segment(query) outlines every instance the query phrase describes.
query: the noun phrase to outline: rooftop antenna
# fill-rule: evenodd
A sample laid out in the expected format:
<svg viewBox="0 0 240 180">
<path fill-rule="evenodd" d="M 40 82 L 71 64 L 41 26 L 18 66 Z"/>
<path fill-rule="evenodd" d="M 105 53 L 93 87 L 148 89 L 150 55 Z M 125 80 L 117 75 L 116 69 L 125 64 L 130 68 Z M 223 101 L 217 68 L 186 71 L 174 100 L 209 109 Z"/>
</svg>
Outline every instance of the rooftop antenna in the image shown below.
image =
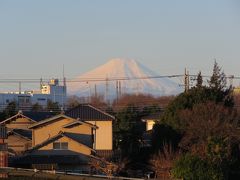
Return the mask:
<svg viewBox="0 0 240 180">
<path fill-rule="evenodd" d="M 121 96 L 122 95 L 121 88 L 121 81 L 119 81 L 119 95 Z"/>
<path fill-rule="evenodd" d="M 95 97 L 97 97 L 97 85 L 95 83 Z"/>
<path fill-rule="evenodd" d="M 65 67 L 63 63 L 63 84 L 66 88 L 66 84 L 65 71 Z"/>
<path fill-rule="evenodd" d="M 21 81 L 19 81 L 19 94 L 21 94 Z"/>
<path fill-rule="evenodd" d="M 187 71 L 186 67 L 185 69 L 184 80 L 185 92 L 188 92 L 189 88 L 189 71 Z"/>
<path fill-rule="evenodd" d="M 229 78 L 229 82 L 230 86 L 234 87 L 233 86 L 233 83 L 234 75 L 231 75 L 227 78 Z"/>
<path fill-rule="evenodd" d="M 66 92 L 66 84 L 65 71 L 65 67 L 63 63 L 63 81 L 62 94 L 62 108 L 64 111 L 65 106 L 64 108 L 64 99 Z"/>
<path fill-rule="evenodd" d="M 106 81 L 105 88 L 105 101 L 108 102 L 108 97 L 109 87 L 108 76 L 106 76 L 105 83 Z"/>
<path fill-rule="evenodd" d="M 119 97 L 119 88 L 118 84 L 119 86 L 118 81 L 117 79 L 116 84 L 116 97 L 118 102 L 118 97 L 119 99 L 118 95 Z"/>
<path fill-rule="evenodd" d="M 43 84 L 43 80 L 41 76 L 40 81 L 40 89 L 41 91 Z"/>
</svg>

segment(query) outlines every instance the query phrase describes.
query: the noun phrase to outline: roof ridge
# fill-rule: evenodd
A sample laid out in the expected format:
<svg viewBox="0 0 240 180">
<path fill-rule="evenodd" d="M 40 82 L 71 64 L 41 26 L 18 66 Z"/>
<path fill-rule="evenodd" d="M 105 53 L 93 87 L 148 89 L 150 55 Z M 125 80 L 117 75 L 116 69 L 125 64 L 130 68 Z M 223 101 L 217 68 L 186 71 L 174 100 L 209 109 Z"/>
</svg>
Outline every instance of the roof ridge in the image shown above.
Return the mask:
<svg viewBox="0 0 240 180">
<path fill-rule="evenodd" d="M 18 113 L 8 118 L 1 122 L 0 123 L 1 124 L 3 124 L 8 121 L 18 116 L 21 116 L 30 120 L 31 121 L 36 122 L 36 121 L 26 116 L 21 112 L 18 112 Z"/>
<path fill-rule="evenodd" d="M 27 138 L 29 137 L 24 136 L 19 133 L 18 134 L 15 130 L 14 132 L 15 129 L 13 129 L 7 133 L 10 133 L 11 132 L 24 138 L 25 139 L 30 140 L 32 139 Z"/>
<path fill-rule="evenodd" d="M 59 114 L 54 116 L 53 116 L 49 118 L 42 120 L 33 124 L 34 125 L 29 126 L 29 129 L 31 129 L 37 126 L 42 125 L 46 123 L 51 121 L 60 117 L 63 117 L 68 119 L 75 120 L 75 119 L 64 114 Z"/>
<path fill-rule="evenodd" d="M 29 150 L 30 152 L 34 150 L 42 147 L 46 144 L 47 146 L 48 142 L 49 142 L 54 139 L 57 138 L 58 140 L 58 136 L 60 138 L 64 132 L 60 131 L 59 132 L 59 133 L 49 139 L 47 139 L 41 143 L 34 146 L 30 149 Z"/>
<path fill-rule="evenodd" d="M 89 104 L 86 106 L 88 106 L 106 115 L 114 119 L 115 119 L 115 117 L 106 112 L 101 110 L 101 109 L 98 108 L 93 106 L 94 105 Z"/>
<path fill-rule="evenodd" d="M 50 143 L 51 143 L 51 141 L 55 139 L 56 140 L 64 136 L 71 139 L 76 142 L 92 150 L 92 151 L 96 151 L 94 149 L 84 144 L 79 142 L 67 135 L 68 132 L 60 131 L 59 132 L 59 133 L 49 139 L 46 140 L 41 143 L 36 145 L 27 151 L 28 152 L 30 152 L 36 149 L 38 149 Z M 74 133 L 72 134 L 76 134 L 78 133 Z"/>
</svg>

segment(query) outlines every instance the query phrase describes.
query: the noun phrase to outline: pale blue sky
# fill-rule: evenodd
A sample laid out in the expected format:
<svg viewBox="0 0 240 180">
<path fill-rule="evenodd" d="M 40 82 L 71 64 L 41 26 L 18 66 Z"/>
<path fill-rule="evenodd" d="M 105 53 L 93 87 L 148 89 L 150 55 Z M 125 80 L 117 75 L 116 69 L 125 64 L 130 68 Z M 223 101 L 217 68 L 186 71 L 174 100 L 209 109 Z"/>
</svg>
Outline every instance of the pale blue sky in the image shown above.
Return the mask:
<svg viewBox="0 0 240 180">
<path fill-rule="evenodd" d="M 173 74 L 182 74 L 186 66 L 193 74 L 199 70 L 210 75 L 215 57 L 227 74 L 240 75 L 240 0 L 234 0 L 74 0 L 41 0 L 37 1 L 29 0 L 0 0 L 0 78 L 41 78 L 61 77 L 63 64 L 65 64 L 66 77 L 74 77 L 106 62 L 111 58 L 120 57 L 133 58 L 144 64 L 160 75 Z"/>
</svg>

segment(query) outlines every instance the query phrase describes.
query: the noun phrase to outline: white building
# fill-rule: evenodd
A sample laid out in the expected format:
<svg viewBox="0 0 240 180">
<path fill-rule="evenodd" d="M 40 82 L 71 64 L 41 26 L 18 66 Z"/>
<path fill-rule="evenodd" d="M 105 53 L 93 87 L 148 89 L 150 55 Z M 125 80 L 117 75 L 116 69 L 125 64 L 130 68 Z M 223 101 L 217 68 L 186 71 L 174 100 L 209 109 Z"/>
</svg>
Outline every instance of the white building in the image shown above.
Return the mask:
<svg viewBox="0 0 240 180">
<path fill-rule="evenodd" d="M 17 92 L 12 92 L 0 93 L 0 110 L 2 110 L 9 104 L 7 103 L 13 102 L 13 101 L 17 103 L 18 107 L 24 108 L 28 108 L 37 103 L 42 106 L 46 107 L 49 100 L 53 102 L 58 102 L 59 106 L 64 108 L 65 107 L 67 90 L 66 87 L 66 83 L 62 84 L 64 85 L 59 85 L 59 80 L 57 79 L 53 79 L 47 84 L 41 83 L 41 87 L 40 90 L 34 91 L 36 90 L 31 91 Z"/>
</svg>

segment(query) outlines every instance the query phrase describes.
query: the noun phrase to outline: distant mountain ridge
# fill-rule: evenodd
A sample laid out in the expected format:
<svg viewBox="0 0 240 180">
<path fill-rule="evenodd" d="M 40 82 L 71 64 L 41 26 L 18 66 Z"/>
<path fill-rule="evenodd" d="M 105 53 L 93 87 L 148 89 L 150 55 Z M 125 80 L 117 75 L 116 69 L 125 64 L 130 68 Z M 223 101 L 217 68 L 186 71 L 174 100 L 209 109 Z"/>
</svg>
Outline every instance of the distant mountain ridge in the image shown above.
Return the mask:
<svg viewBox="0 0 240 180">
<path fill-rule="evenodd" d="M 105 64 L 98 67 L 75 78 L 75 80 L 86 80 L 86 82 L 76 83 L 68 83 L 68 95 L 76 95 L 82 97 L 86 97 L 91 96 L 95 94 L 104 96 L 106 100 L 108 99 L 110 100 L 115 98 L 121 94 L 150 94 L 154 96 L 160 96 L 175 95 L 181 92 L 182 90 L 177 83 L 173 82 L 170 78 L 146 78 L 157 76 L 157 74 L 152 71 L 148 68 L 133 59 L 129 59 L 115 58 L 117 59 L 112 59 Z M 112 81 L 111 79 L 131 79 L 129 80 L 116 80 Z M 94 79 L 102 81 L 90 81 Z"/>
</svg>

